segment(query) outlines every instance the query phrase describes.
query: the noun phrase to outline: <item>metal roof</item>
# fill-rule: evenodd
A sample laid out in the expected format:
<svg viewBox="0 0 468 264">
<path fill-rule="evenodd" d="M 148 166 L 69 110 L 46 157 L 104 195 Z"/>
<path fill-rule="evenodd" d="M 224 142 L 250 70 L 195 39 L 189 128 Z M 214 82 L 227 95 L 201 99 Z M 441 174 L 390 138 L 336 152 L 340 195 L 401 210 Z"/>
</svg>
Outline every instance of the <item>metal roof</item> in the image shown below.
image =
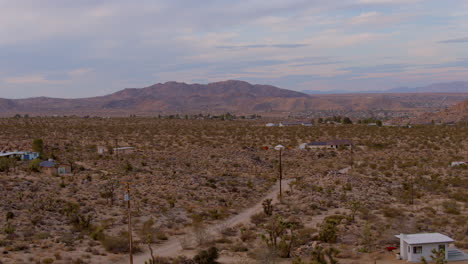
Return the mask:
<svg viewBox="0 0 468 264">
<path fill-rule="evenodd" d="M 438 233 L 421 233 L 419 234 L 406 234 L 396 235 L 396 237 L 401 239 L 401 236 L 403 236 L 402 240 L 411 245 L 416 244 L 440 243 L 450 243 L 455 241 L 451 238 L 445 235 Z"/>
<path fill-rule="evenodd" d="M 312 143 L 308 143 L 307 145 L 312 146 L 322 146 L 327 145 L 327 142 L 310 142 Z"/>
<path fill-rule="evenodd" d="M 40 162 L 39 166 L 42 167 L 54 167 L 56 163 L 53 161 L 43 161 L 41 162 Z"/>
<path fill-rule="evenodd" d="M 117 147 L 119 148 L 114 148 L 114 150 L 121 150 L 130 149 L 134 149 L 134 147 Z"/>
<path fill-rule="evenodd" d="M 17 155 L 21 155 L 32 154 L 36 152 L 22 151 L 12 151 L 10 152 L 0 152 L 0 157 L 6 156 Z"/>
</svg>

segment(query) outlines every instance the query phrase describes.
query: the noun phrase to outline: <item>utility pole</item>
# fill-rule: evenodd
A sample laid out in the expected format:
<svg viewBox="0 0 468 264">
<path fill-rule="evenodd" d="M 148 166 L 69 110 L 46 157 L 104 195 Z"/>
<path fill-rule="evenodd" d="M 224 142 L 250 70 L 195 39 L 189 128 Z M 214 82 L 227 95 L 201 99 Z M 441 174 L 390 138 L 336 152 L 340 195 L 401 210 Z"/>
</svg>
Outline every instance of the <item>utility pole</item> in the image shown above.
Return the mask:
<svg viewBox="0 0 468 264">
<path fill-rule="evenodd" d="M 280 199 L 282 196 L 282 149 L 280 149 L 279 152 L 279 185 L 280 195 Z"/>
<path fill-rule="evenodd" d="M 132 250 L 133 250 L 132 230 L 131 213 L 130 194 L 130 185 L 128 181 L 126 184 L 126 192 L 124 196 L 124 199 L 127 203 L 128 220 L 128 224 L 129 244 L 129 258 L 130 264 L 133 264 L 133 254 Z"/>
<path fill-rule="evenodd" d="M 279 151 L 279 188 L 280 193 L 279 195 L 281 200 L 282 196 L 282 150 L 286 148 L 285 147 L 281 145 L 277 145 L 274 149 L 278 151 Z"/>
<path fill-rule="evenodd" d="M 410 180 L 411 184 L 411 204 L 414 205 L 414 180 L 412 174 L 411 176 L 411 182 Z"/>
<path fill-rule="evenodd" d="M 118 140 L 119 139 L 115 138 L 115 149 L 114 153 L 118 158 Z"/>
</svg>

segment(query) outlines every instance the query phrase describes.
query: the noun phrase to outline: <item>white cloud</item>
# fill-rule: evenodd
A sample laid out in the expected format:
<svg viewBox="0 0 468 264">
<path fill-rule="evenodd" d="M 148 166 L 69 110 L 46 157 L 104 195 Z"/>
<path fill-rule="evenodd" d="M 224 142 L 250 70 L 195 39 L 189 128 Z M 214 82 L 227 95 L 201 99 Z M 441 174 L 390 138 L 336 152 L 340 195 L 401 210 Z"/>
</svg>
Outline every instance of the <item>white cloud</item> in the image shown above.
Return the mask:
<svg viewBox="0 0 468 264">
<path fill-rule="evenodd" d="M 381 14 L 378 12 L 365 12 L 367 13 L 362 13 L 359 15 L 352 18 L 350 22 L 352 23 L 350 24 L 361 24 L 373 22 L 379 18 Z"/>
<path fill-rule="evenodd" d="M 412 63 L 441 58 L 468 57 L 468 51 L 459 45 L 440 45 L 436 41 L 453 38 L 466 32 L 468 23 L 462 15 L 467 3 L 457 0 L 446 4 L 443 10 L 431 8 L 445 4 L 438 0 L 427 0 L 422 6 L 419 0 L 299 0 L 191 1 L 175 0 L 99 1 L 45 0 L 0 0 L 0 69 L 4 82 L 10 85 L 0 87 L 1 94 L 6 94 L 5 89 L 13 91 L 22 85 L 36 84 L 46 90 L 46 86 L 53 84 L 68 89 L 80 88 L 84 95 L 97 93 L 95 86 L 117 89 L 126 86 L 136 87 L 165 79 L 179 81 L 197 79 L 219 80 L 244 76 L 272 78 L 276 76 L 315 74 L 326 78 L 344 74 L 336 65 L 314 65 L 305 61 L 303 66 L 292 66 L 291 59 L 319 56 L 339 57 L 350 66 L 357 63 L 367 64 L 385 56 L 397 57 L 395 64 L 407 59 Z M 220 49 L 219 46 L 253 46 L 258 48 Z M 268 60 L 279 62 L 269 64 L 260 62 Z M 252 61 L 251 65 L 241 62 Z"/>
<path fill-rule="evenodd" d="M 43 84 L 60 83 L 64 83 L 64 81 L 62 80 L 47 80 L 44 75 L 36 74 L 34 75 L 20 76 L 4 78 L 4 82 L 11 84 Z"/>
</svg>

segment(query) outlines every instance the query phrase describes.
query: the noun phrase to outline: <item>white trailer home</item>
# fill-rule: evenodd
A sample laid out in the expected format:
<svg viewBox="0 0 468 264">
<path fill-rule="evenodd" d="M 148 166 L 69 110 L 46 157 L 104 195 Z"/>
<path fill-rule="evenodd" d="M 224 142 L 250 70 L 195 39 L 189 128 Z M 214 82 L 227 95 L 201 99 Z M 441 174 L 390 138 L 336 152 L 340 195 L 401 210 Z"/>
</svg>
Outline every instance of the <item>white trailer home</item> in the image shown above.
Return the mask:
<svg viewBox="0 0 468 264">
<path fill-rule="evenodd" d="M 443 249 L 445 252 L 445 260 L 451 261 L 452 260 L 461 260 L 465 259 L 466 255 L 461 251 L 455 248 L 449 248 L 449 244 L 454 242 L 453 239 L 445 235 L 438 233 L 422 233 L 418 234 L 404 234 L 396 235 L 396 237 L 400 239 L 400 259 L 409 261 L 410 262 L 420 262 L 422 256 L 429 261 L 431 260 L 432 251 L 433 249 L 438 250 Z"/>
</svg>

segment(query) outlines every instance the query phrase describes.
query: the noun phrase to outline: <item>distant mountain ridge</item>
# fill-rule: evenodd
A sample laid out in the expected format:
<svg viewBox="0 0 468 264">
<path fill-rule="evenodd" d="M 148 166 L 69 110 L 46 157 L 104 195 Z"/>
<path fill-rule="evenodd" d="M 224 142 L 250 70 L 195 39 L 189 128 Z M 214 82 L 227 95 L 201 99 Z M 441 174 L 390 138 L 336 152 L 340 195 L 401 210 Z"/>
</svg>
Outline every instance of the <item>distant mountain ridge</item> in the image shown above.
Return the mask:
<svg viewBox="0 0 468 264">
<path fill-rule="evenodd" d="M 43 97 L 20 99 L 0 99 L 0 115 L 7 116 L 18 113 L 36 115 L 82 115 L 125 116 L 132 114 L 147 115 L 177 113 L 220 113 L 231 112 L 240 114 L 245 113 L 274 114 L 288 115 L 292 113 L 322 110 L 347 110 L 356 111 L 377 110 L 418 111 L 428 109 L 438 109 L 453 105 L 468 98 L 468 93 L 423 93 L 401 94 L 397 93 L 387 94 L 382 93 L 370 94 L 341 94 L 311 95 L 267 85 L 252 84 L 242 81 L 230 80 L 206 84 L 189 84 L 178 82 L 159 83 L 143 88 L 129 88 L 104 96 L 74 99 L 66 99 Z"/>
<path fill-rule="evenodd" d="M 425 86 L 412 88 L 406 87 L 401 87 L 384 90 L 357 91 L 349 92 L 351 91 L 339 90 L 324 91 L 314 90 L 306 90 L 300 91 L 307 94 L 336 94 L 359 93 L 468 93 L 468 82 L 457 81 L 459 82 L 436 83 Z"/>
</svg>

